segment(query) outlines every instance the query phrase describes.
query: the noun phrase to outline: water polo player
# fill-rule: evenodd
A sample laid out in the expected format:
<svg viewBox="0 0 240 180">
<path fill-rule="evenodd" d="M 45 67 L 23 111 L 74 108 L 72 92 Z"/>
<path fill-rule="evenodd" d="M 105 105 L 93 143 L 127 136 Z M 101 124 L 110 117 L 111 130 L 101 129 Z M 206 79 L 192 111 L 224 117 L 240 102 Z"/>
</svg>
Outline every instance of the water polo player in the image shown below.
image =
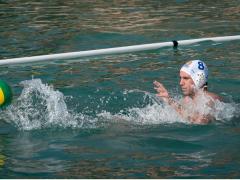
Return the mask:
<svg viewBox="0 0 240 180">
<path fill-rule="evenodd" d="M 180 84 L 184 98 L 178 102 L 174 100 L 170 97 L 168 92 L 166 88 L 160 82 L 154 81 L 154 88 L 157 92 L 157 96 L 162 98 L 165 102 L 172 106 L 180 115 L 183 118 L 188 120 L 193 123 L 204 124 L 209 122 L 214 118 L 210 115 L 213 108 L 213 104 L 216 100 L 220 100 L 219 96 L 213 93 L 207 91 L 208 69 L 206 65 L 203 61 L 199 60 L 194 60 L 188 62 L 181 67 L 180 72 Z"/>
</svg>

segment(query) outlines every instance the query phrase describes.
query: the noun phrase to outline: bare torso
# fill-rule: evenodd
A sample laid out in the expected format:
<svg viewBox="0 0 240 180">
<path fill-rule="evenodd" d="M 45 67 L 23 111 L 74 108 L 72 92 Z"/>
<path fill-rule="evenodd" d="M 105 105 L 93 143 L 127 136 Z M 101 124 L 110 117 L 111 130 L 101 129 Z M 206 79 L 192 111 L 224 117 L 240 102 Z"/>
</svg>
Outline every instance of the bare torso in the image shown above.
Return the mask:
<svg viewBox="0 0 240 180">
<path fill-rule="evenodd" d="M 198 93 L 193 97 L 185 96 L 181 102 L 180 102 L 184 109 L 182 114 L 183 118 L 187 119 L 191 122 L 197 124 L 205 124 L 210 122 L 214 120 L 214 117 L 211 116 L 211 114 L 214 110 L 214 103 L 217 101 L 221 101 L 221 98 L 217 95 L 213 93 L 207 91 L 203 91 Z"/>
</svg>

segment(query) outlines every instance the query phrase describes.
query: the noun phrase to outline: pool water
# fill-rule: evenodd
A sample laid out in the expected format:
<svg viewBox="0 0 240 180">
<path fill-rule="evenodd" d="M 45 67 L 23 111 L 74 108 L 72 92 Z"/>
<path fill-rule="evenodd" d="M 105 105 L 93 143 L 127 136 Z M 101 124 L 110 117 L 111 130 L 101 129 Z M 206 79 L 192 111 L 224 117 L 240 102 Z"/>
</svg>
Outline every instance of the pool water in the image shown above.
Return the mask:
<svg viewBox="0 0 240 180">
<path fill-rule="evenodd" d="M 1 109 L 0 126 L 0 177 L 5 178 L 239 178 L 240 158 L 239 152 L 240 144 L 240 95 L 240 62 L 239 55 L 240 41 L 217 43 L 209 41 L 174 49 L 169 47 L 155 50 L 114 55 L 100 56 L 39 63 L 3 66 L 0 67 L 0 77 L 11 85 L 14 93 L 13 103 L 5 109 Z M 240 2 L 236 1 L 195 1 L 179 0 L 166 2 L 162 1 L 97 1 L 45 2 L 17 0 L 17 1 L 1 1 L 0 36 L 0 59 L 68 52 L 160 42 L 218 36 L 239 35 Z M 179 86 L 179 69 L 187 60 L 203 59 L 209 67 L 209 90 L 223 97 L 224 103 L 220 104 L 216 121 L 207 125 L 195 125 L 179 118 L 176 112 L 155 96 L 153 81 L 158 80 L 168 88 L 174 98 L 182 98 Z"/>
</svg>

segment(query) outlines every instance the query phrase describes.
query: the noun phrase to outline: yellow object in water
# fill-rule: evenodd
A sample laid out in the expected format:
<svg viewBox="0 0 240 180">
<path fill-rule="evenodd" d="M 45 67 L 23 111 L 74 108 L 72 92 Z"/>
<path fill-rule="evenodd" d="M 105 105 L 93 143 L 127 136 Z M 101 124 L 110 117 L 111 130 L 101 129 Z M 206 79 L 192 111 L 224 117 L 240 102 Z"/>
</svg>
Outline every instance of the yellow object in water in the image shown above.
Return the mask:
<svg viewBox="0 0 240 180">
<path fill-rule="evenodd" d="M 0 154 L 0 167 L 4 165 L 5 163 L 5 158 L 6 160 L 5 156 Z"/>
<path fill-rule="evenodd" d="M 0 81 L 0 107 L 2 107 L 11 103 L 12 97 L 12 91 L 10 87 L 5 81 L 1 80 Z"/>
<path fill-rule="evenodd" d="M 5 99 L 4 94 L 2 88 L 0 88 L 0 105 L 2 105 L 3 104 Z"/>
</svg>

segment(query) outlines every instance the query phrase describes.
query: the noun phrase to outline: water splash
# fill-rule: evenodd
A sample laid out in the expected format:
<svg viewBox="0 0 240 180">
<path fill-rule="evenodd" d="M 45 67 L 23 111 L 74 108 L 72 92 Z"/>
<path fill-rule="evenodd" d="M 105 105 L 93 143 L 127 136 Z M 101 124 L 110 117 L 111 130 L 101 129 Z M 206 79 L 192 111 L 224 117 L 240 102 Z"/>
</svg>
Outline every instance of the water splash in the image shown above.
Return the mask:
<svg viewBox="0 0 240 180">
<path fill-rule="evenodd" d="M 92 125 L 89 119 L 87 125 L 85 122 L 88 117 L 83 115 L 84 114 L 78 113 L 70 112 L 67 107 L 65 100 L 66 99 L 62 93 L 54 89 L 50 86 L 42 83 L 41 79 L 33 79 L 31 80 L 27 80 L 20 83 L 24 87 L 22 93 L 12 105 L 8 107 L 6 111 L 5 110 L 5 115 L 7 115 L 6 120 L 14 123 L 19 129 L 26 130 L 38 129 L 52 127 L 64 127 L 64 128 L 68 127 L 77 128 L 84 127 Z"/>
<path fill-rule="evenodd" d="M 96 108 L 86 108 L 86 112 L 83 108 L 80 113 L 74 111 L 67 107 L 68 98 L 63 95 L 60 91 L 56 90 L 51 86 L 42 83 L 41 79 L 34 79 L 30 80 L 27 80 L 20 83 L 23 87 L 22 93 L 20 95 L 2 114 L 3 119 L 14 125 L 21 130 L 29 130 L 47 128 L 96 128 L 107 127 L 113 123 L 124 122 L 135 125 L 146 125 L 167 124 L 180 123 L 189 124 L 189 121 L 180 117 L 178 113 L 170 106 L 162 102 L 160 98 L 151 93 L 139 90 L 126 90 L 121 93 L 117 92 L 119 96 L 115 96 L 113 92 L 109 95 L 101 97 L 96 105 Z M 240 115 L 239 111 L 239 104 L 233 103 L 226 103 L 218 101 L 214 102 L 214 112 L 205 105 L 208 100 L 201 98 L 198 105 L 196 107 L 202 114 L 206 113 L 210 114 L 219 122 L 228 122 Z M 125 105 L 118 112 L 109 111 L 106 105 L 117 104 L 120 102 Z M 179 100 L 180 96 L 175 96 L 175 100 Z M 136 103 L 131 105 L 130 101 Z M 91 110 L 91 114 L 87 112 Z"/>
<path fill-rule="evenodd" d="M 228 122 L 232 120 L 233 118 L 238 117 L 239 117 L 240 113 L 239 112 L 239 104 L 236 103 L 232 101 L 227 103 L 219 100 L 218 99 L 214 99 L 210 96 L 207 96 L 203 91 L 199 91 L 198 94 L 197 98 L 193 101 L 189 98 L 188 105 L 186 106 L 185 107 L 187 113 L 191 115 L 192 114 L 199 114 L 207 117 L 212 117 L 211 119 L 216 120 L 213 122 Z"/>
<path fill-rule="evenodd" d="M 237 118 L 240 117 L 240 105 L 234 102 L 229 103 L 219 102 L 221 101 L 216 101 L 214 105 L 215 112 L 214 110 L 212 113 L 212 114 L 216 120 L 216 121 L 225 122 L 231 121 L 233 118 Z"/>
<path fill-rule="evenodd" d="M 123 120 L 138 124 L 146 125 L 163 124 L 182 123 L 186 124 L 190 124 L 191 122 L 185 118 L 180 116 L 172 107 L 166 104 L 159 98 L 154 95 L 154 94 L 143 91 L 137 90 L 124 91 L 125 94 L 132 93 L 140 92 L 144 93 L 143 100 L 150 99 L 150 100 L 146 106 L 139 108 L 140 107 L 129 108 L 125 111 L 123 110 L 118 113 L 114 114 L 108 111 L 104 111 L 98 114 L 99 117 L 103 117 L 107 119 Z M 214 100 L 210 108 L 208 104 L 210 99 L 206 96 L 200 96 L 196 103 L 192 103 L 190 102 L 186 110 L 188 114 L 199 113 L 205 115 L 209 115 L 215 119 L 214 123 L 225 122 L 230 122 L 234 118 L 236 118 L 240 116 L 239 108 L 240 109 L 239 104 L 233 102 L 227 103 L 218 100 Z M 179 95 L 175 95 L 174 100 L 179 102 L 182 96 Z"/>
<path fill-rule="evenodd" d="M 128 121 L 128 122 L 140 125 L 146 125 L 165 124 L 180 123 L 184 123 L 188 124 L 189 122 L 181 118 L 175 110 L 169 106 L 163 103 L 160 98 L 156 97 L 155 94 L 150 93 L 145 91 L 137 90 L 126 90 L 122 93 L 125 94 L 138 93 L 142 93 L 143 103 L 146 104 L 144 107 L 136 107 L 126 108 L 125 110 L 121 110 L 119 113 L 113 114 L 112 113 L 107 111 L 103 111 L 103 112 L 98 114 L 98 118 L 99 117 L 107 119 L 120 120 Z"/>
</svg>

